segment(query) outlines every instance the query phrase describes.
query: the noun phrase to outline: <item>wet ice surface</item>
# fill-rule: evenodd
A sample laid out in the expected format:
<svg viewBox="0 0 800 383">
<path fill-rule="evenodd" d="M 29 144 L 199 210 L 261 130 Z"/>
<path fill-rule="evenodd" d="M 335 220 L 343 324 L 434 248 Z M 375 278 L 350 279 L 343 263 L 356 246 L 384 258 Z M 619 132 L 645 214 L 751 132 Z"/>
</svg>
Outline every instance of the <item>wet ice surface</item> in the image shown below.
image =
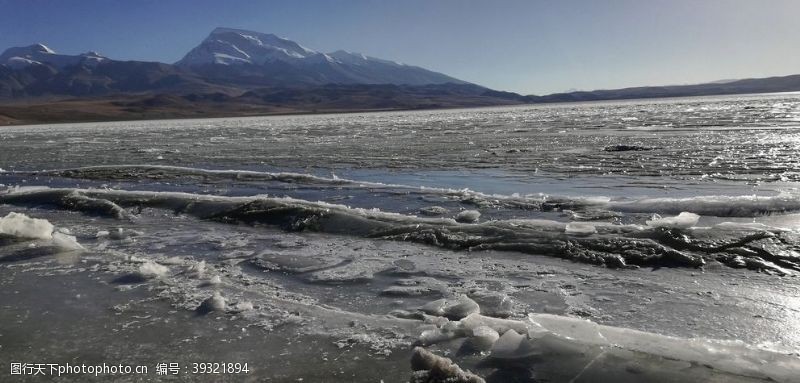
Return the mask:
<svg viewBox="0 0 800 383">
<path fill-rule="evenodd" d="M 91 345 L 104 344 L 104 353 L 144 364 L 180 355 L 181 363 L 207 359 L 254 363 L 253 377 L 279 381 L 408 381 L 412 346 L 420 344 L 491 381 L 638 381 L 644 380 L 795 381 L 800 347 L 800 232 L 800 193 L 797 189 L 800 96 L 776 95 L 475 110 L 12 127 L 0 130 L 0 219 L 0 280 L 3 284 L 2 363 L 11 356 L 98 361 Z M 84 311 L 92 315 L 85 332 L 71 329 Z M 146 345 L 132 352 L 121 339 L 143 339 Z M 19 334 L 45 328 L 54 336 L 25 338 Z M 51 227 L 26 218 L 46 219 Z M 486 317 L 512 321 L 501 325 Z"/>
</svg>

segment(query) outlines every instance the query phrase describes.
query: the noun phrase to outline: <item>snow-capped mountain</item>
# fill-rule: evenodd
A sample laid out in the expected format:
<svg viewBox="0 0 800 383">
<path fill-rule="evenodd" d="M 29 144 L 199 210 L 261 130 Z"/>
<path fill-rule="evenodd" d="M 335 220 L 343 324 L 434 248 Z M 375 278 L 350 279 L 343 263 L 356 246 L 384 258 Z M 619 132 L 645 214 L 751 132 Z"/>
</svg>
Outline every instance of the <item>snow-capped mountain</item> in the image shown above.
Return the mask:
<svg viewBox="0 0 800 383">
<path fill-rule="evenodd" d="M 80 64 L 90 66 L 94 66 L 108 59 L 103 56 L 95 52 L 89 52 L 77 55 L 67 55 L 59 54 L 42 44 L 35 44 L 24 47 L 12 47 L 0 54 L 0 64 L 3 64 L 13 69 L 18 69 L 33 65 L 41 65 L 48 64 L 54 67 L 59 68 Z"/>
<path fill-rule="evenodd" d="M 60 54 L 43 44 L 9 48 L 0 54 L 0 99 L 51 96 L 95 96 L 111 94 L 149 93 L 160 94 L 196 95 L 217 94 L 235 95 L 262 88 L 305 88 L 332 85 L 402 85 L 419 86 L 452 84 L 474 86 L 480 93 L 484 89 L 448 76 L 418 67 L 339 50 L 328 54 L 307 48 L 295 42 L 274 35 L 229 28 L 217 28 L 199 45 L 186 54 L 183 59 L 174 64 L 152 62 L 115 60 L 93 52 L 74 55 Z M 335 91 L 353 90 L 346 87 Z"/>
<path fill-rule="evenodd" d="M 216 92 L 225 86 L 211 84 L 172 65 L 154 62 L 112 60 L 95 52 L 72 55 L 59 54 L 41 43 L 28 46 L 8 48 L 0 56 L 0 99 L 48 96 L 96 96 L 108 94 L 121 94 L 137 92 L 162 92 L 175 93 L 198 92 Z"/>
<path fill-rule="evenodd" d="M 245 81 L 262 85 L 315 85 L 331 83 L 348 84 L 398 84 L 416 85 L 454 83 L 466 83 L 457 79 L 418 67 L 380 59 L 341 50 L 330 53 L 317 52 L 290 40 L 270 34 L 231 28 L 217 28 L 198 46 L 193 49 L 182 59 L 175 64 L 180 67 L 189 68 L 210 77 Z"/>
<path fill-rule="evenodd" d="M 209 64 L 229 65 L 244 64 L 250 64 L 259 65 L 278 60 L 290 61 L 307 58 L 319 54 L 292 41 L 278 37 L 274 35 L 228 28 L 216 28 L 201 44 L 193 49 L 181 60 L 175 64 L 182 66 L 195 66 Z"/>
</svg>

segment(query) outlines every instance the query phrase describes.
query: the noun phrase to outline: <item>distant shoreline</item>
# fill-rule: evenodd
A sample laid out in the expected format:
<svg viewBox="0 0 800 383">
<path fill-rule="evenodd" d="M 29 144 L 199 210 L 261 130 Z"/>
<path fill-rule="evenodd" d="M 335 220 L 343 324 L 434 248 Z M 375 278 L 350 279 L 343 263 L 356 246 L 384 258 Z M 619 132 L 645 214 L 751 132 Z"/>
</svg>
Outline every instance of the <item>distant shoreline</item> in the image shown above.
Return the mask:
<svg viewBox="0 0 800 383">
<path fill-rule="evenodd" d="M 645 101 L 664 101 L 672 99 L 719 97 L 782 95 L 800 94 L 797 90 L 786 92 L 738 93 L 699 95 L 607 99 L 600 100 L 546 101 L 527 103 L 517 102 L 499 103 L 488 105 L 456 105 L 417 107 L 355 108 L 319 108 L 260 105 L 250 105 L 235 103 L 225 103 L 214 105 L 206 105 L 207 109 L 203 110 L 202 106 L 192 109 L 165 106 L 132 110 L 113 105 L 121 100 L 129 102 L 145 98 L 115 97 L 104 99 L 75 99 L 44 102 L 34 100 L 17 102 L 9 104 L 0 104 L 0 127 L 59 124 L 165 120 L 256 117 L 335 114 L 392 112 L 489 108 L 523 106 L 539 106 L 573 104 L 592 104 Z"/>
</svg>

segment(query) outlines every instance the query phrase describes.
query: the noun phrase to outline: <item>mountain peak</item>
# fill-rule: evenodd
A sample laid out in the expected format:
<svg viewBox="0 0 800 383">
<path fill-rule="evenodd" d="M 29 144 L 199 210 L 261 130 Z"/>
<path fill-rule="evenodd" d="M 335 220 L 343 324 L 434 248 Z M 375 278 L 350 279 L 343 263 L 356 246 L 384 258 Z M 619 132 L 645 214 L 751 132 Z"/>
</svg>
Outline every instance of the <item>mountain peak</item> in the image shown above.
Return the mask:
<svg viewBox="0 0 800 383">
<path fill-rule="evenodd" d="M 319 53 L 304 47 L 295 42 L 275 35 L 241 29 L 222 27 L 218 27 L 213 30 L 203 42 L 192 50 L 176 64 L 181 66 L 224 65 L 250 64 L 257 65 L 262 65 L 268 62 L 281 61 L 292 61 L 309 57 Z"/>
<path fill-rule="evenodd" d="M 45 45 L 40 43 L 27 46 L 17 47 L 12 47 L 5 50 L 0 56 L 0 61 L 4 61 L 9 59 L 13 57 L 18 57 L 27 59 L 31 59 L 35 56 L 42 55 L 51 55 L 56 53 Z"/>
<path fill-rule="evenodd" d="M 262 37 L 273 38 L 282 39 L 274 34 L 269 33 L 265 33 L 254 31 L 242 29 L 225 27 L 216 27 L 210 34 L 210 36 L 225 34 L 229 33 L 249 35 Z"/>
<path fill-rule="evenodd" d="M 38 52 L 50 54 L 54 54 L 57 53 L 45 45 L 41 43 L 37 43 L 27 47 Z"/>
<path fill-rule="evenodd" d="M 258 81 L 262 84 L 280 84 L 284 85 L 311 84 L 395 84 L 420 85 L 464 82 L 442 74 L 388 60 L 384 60 L 357 53 L 340 50 L 327 54 L 307 48 L 293 41 L 272 34 L 227 27 L 217 27 L 197 46 L 187 53 L 176 65 L 211 76 L 220 76 L 227 79 L 238 78 L 244 82 Z"/>
</svg>

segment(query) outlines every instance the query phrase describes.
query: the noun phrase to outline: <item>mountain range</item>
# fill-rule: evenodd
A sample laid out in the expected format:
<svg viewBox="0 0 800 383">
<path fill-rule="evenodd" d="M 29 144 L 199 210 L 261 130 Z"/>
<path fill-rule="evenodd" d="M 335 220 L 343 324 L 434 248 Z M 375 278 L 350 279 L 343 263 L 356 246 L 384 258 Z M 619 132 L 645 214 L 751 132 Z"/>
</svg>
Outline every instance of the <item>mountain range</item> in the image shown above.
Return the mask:
<svg viewBox="0 0 800 383">
<path fill-rule="evenodd" d="M 92 51 L 76 55 L 59 54 L 43 44 L 9 48 L 0 55 L 0 124 L 17 123 L 125 119 L 166 118 L 265 114 L 462 107 L 552 102 L 582 101 L 792 91 L 800 91 L 800 75 L 762 79 L 730 80 L 694 85 L 628 88 L 613 90 L 579 91 L 539 96 L 497 91 L 424 68 L 340 50 L 328 53 L 318 52 L 276 35 L 231 28 L 215 28 L 202 42 L 174 64 L 156 62 L 115 60 Z"/>
<path fill-rule="evenodd" d="M 330 84 L 349 85 L 368 85 L 387 84 L 417 86 L 436 84 L 469 84 L 452 77 L 422 68 L 344 51 L 322 53 L 306 48 L 295 42 L 269 34 L 229 28 L 218 28 L 176 63 L 168 64 L 153 62 L 113 60 L 95 52 L 73 55 L 59 54 L 42 44 L 7 49 L 0 57 L 0 99 L 16 99 L 59 96 L 88 97 L 122 93 L 143 92 L 162 94 L 201 94 L 220 93 L 233 96 L 258 88 L 312 87 Z"/>
</svg>

